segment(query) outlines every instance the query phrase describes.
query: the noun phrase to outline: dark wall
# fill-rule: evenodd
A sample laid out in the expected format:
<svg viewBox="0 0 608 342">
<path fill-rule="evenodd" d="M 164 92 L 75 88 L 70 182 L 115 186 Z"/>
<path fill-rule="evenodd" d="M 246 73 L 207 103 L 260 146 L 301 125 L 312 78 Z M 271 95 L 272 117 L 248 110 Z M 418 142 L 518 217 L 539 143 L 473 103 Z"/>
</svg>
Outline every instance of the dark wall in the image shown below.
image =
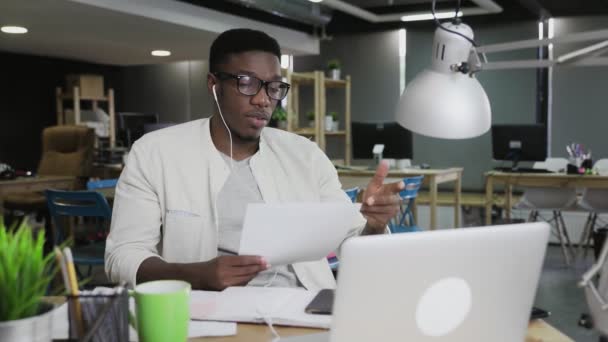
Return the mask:
<svg viewBox="0 0 608 342">
<path fill-rule="evenodd" d="M 65 86 L 65 75 L 72 73 L 92 73 L 104 76 L 104 84 L 106 88 L 111 87 L 115 89 L 116 103 L 120 104 L 120 87 L 121 67 L 99 65 L 60 59 L 0 52 L 0 74 L 2 78 L 0 85 L 0 162 L 7 163 L 17 168 L 30 169 L 36 169 L 40 157 L 41 145 L 41 133 L 44 128 L 56 124 L 56 113 L 55 90 L 56 86 Z"/>
</svg>

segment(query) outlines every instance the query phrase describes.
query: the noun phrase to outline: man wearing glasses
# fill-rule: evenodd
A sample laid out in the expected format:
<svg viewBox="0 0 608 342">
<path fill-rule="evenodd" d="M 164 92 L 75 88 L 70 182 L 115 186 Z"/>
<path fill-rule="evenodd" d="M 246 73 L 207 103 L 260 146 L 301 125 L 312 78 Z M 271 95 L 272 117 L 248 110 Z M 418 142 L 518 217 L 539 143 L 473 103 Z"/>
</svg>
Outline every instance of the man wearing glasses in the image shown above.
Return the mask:
<svg viewBox="0 0 608 342">
<path fill-rule="evenodd" d="M 258 256 L 236 256 L 247 203 L 305 201 L 349 201 L 339 182 L 335 168 L 315 143 L 292 133 L 266 127 L 278 102 L 286 97 L 290 86 L 282 80 L 280 66 L 280 47 L 274 39 L 262 32 L 244 29 L 223 32 L 211 45 L 207 82 L 209 94 L 215 99 L 214 115 L 207 119 L 197 120 L 147 134 L 133 145 L 128 162 L 117 185 L 111 231 L 107 241 L 105 264 L 107 273 L 112 281 L 126 281 L 131 284 L 160 279 L 180 279 L 190 282 L 194 289 L 221 290 L 229 286 L 248 285 L 293 287 L 302 286 L 310 290 L 335 287 L 335 281 L 326 260 L 274 267 Z M 389 167 L 382 163 L 365 192 L 360 225 L 353 227 L 351 235 L 384 233 L 387 222 L 398 212 L 400 199 L 397 193 L 404 187 L 402 182 L 382 185 Z"/>
</svg>

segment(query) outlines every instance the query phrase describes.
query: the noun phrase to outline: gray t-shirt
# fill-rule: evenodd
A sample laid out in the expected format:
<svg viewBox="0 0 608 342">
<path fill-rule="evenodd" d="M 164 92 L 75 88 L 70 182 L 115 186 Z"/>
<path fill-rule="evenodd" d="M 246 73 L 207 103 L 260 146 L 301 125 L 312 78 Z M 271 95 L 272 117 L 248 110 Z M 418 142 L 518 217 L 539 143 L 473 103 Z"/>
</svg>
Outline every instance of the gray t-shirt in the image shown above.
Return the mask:
<svg viewBox="0 0 608 342">
<path fill-rule="evenodd" d="M 230 251 L 234 252 L 239 250 L 241 234 L 243 226 L 244 216 L 248 203 L 262 203 L 263 199 L 255 178 L 250 167 L 250 158 L 239 161 L 233 160 L 231 173 L 218 195 L 217 207 L 219 219 L 219 255 L 230 255 L 226 251 Z M 292 266 L 290 265 L 273 267 L 260 273 L 248 283 L 248 286 L 295 287 L 300 286 Z M 221 153 L 226 163 L 230 166 L 230 157 Z"/>
</svg>

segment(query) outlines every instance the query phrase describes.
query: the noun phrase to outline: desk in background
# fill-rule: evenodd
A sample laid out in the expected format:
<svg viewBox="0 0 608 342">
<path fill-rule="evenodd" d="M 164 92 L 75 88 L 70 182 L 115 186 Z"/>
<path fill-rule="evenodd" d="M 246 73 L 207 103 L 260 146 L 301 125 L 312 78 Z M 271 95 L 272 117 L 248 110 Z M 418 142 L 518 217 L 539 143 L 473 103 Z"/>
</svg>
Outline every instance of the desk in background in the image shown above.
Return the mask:
<svg viewBox="0 0 608 342">
<path fill-rule="evenodd" d="M 513 199 L 512 192 L 514 186 L 531 187 L 549 187 L 562 188 L 566 187 L 575 188 L 608 188 L 608 176 L 567 174 L 549 173 L 517 173 L 507 172 L 492 171 L 484 173 L 486 180 L 485 221 L 486 226 L 491 224 L 491 213 L 493 201 L 494 183 L 500 183 L 504 184 L 505 198 L 505 203 L 504 207 L 507 220 L 511 218 L 511 212 L 513 204 Z"/>
<path fill-rule="evenodd" d="M 8 194 L 43 191 L 49 189 L 69 190 L 73 189 L 76 181 L 76 177 L 70 176 L 42 176 L 38 177 L 33 177 L 19 178 L 12 180 L 0 181 L 0 213 L 2 213 L 4 207 L 3 202 L 4 196 Z"/>
<path fill-rule="evenodd" d="M 416 169 L 390 170 L 386 180 L 388 182 L 400 181 L 402 178 L 423 175 L 424 179 L 423 184 L 429 186 L 430 206 L 430 229 L 433 230 L 437 228 L 437 214 L 438 196 L 437 192 L 439 184 L 450 182 L 454 182 L 454 207 L 455 211 L 454 220 L 454 226 L 459 227 L 460 220 L 461 194 L 461 188 L 463 168 L 449 168 L 445 169 Z M 347 170 L 341 169 L 337 172 L 342 185 L 345 189 L 357 186 L 361 188 L 365 188 L 375 173 L 373 170 Z"/>
</svg>

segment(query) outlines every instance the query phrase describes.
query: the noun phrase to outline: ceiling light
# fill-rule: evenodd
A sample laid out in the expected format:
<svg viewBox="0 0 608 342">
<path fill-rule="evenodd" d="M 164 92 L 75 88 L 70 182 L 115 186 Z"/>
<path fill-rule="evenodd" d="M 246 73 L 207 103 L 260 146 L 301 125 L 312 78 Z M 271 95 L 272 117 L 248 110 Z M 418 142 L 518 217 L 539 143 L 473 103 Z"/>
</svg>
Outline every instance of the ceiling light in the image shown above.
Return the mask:
<svg viewBox="0 0 608 342">
<path fill-rule="evenodd" d="M 171 55 L 171 52 L 167 50 L 155 50 L 151 51 L 151 53 L 152 56 L 161 57 L 166 57 Z"/>
<path fill-rule="evenodd" d="M 27 28 L 19 26 L 4 26 L 0 28 L 0 29 L 2 32 L 12 34 L 24 34 L 28 32 Z"/>
<path fill-rule="evenodd" d="M 319 3 L 323 1 L 324 0 L 308 0 L 311 2 L 315 3 Z"/>
<path fill-rule="evenodd" d="M 433 20 L 434 18 L 432 14 L 433 13 L 423 13 L 419 14 L 405 15 L 401 17 L 401 21 L 405 22 L 416 21 L 429 20 Z M 449 11 L 451 12 L 437 12 L 434 16 L 438 19 L 446 19 L 455 17 L 455 12 L 453 11 Z M 461 10 L 458 13 L 458 17 L 462 17 L 463 14 Z"/>
</svg>

